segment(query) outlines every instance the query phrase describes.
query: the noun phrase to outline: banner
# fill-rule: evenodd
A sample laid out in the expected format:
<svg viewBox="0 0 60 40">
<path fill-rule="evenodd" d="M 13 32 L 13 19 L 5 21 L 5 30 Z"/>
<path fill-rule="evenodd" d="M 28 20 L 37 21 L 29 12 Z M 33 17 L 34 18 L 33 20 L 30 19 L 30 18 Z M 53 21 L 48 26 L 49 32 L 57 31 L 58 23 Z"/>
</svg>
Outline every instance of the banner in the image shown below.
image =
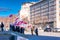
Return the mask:
<svg viewBox="0 0 60 40">
<path fill-rule="evenodd" d="M 14 24 L 16 26 L 24 27 L 24 29 L 27 25 L 27 22 L 24 22 L 22 19 L 16 18 L 16 20 Z"/>
</svg>

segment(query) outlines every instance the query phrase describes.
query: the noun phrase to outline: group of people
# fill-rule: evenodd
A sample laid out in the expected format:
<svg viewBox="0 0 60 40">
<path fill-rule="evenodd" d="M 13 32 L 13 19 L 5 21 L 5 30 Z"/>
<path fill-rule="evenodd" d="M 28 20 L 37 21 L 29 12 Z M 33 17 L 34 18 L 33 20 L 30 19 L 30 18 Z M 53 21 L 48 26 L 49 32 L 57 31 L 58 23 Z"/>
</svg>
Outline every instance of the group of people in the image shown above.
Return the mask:
<svg viewBox="0 0 60 40">
<path fill-rule="evenodd" d="M 35 33 L 38 37 L 38 28 L 33 27 L 31 28 L 31 32 L 32 36 L 34 31 Z"/>
<path fill-rule="evenodd" d="M 25 29 L 26 28 L 17 26 L 11 25 L 10 26 L 10 30 L 15 31 L 13 32 L 18 32 L 24 34 Z M 31 27 L 31 32 L 32 36 L 34 31 L 38 37 L 38 28 L 34 27 Z"/>
<path fill-rule="evenodd" d="M 15 32 L 19 32 L 24 34 L 24 30 L 26 30 L 22 27 L 21 27 L 13 25 L 10 24 L 10 30 Z"/>
<path fill-rule="evenodd" d="M 12 24 L 10 24 L 10 31 L 18 32 L 24 34 L 25 28 L 23 27 L 16 26 Z M 31 31 L 32 36 L 34 31 L 35 32 L 37 36 L 38 34 L 38 28 L 33 27 L 32 26 Z M 3 31 L 4 29 L 4 25 L 2 21 L 0 24 L 0 30 Z"/>
</svg>

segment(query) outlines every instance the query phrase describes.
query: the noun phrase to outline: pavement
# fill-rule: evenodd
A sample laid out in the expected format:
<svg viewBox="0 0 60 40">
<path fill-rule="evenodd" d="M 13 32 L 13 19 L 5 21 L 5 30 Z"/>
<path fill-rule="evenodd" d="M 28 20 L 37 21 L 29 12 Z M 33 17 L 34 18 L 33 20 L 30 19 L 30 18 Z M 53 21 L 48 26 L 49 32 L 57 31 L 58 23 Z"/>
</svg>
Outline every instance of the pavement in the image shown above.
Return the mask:
<svg viewBox="0 0 60 40">
<path fill-rule="evenodd" d="M 49 36 L 60 37 L 60 32 L 48 32 L 40 31 L 39 30 L 38 35 L 45 36 Z M 31 32 L 26 32 L 25 30 L 25 34 L 31 34 Z M 35 32 L 34 33 L 33 31 L 34 35 L 36 35 Z"/>
<path fill-rule="evenodd" d="M 34 32 L 34 36 L 33 34 L 31 37 L 31 32 L 25 32 L 25 33 L 28 37 L 26 37 L 30 40 L 60 40 L 60 32 L 45 32 L 42 31 L 38 32 L 39 36 L 36 36 Z M 29 35 L 30 35 L 30 36 L 29 36 Z"/>
<path fill-rule="evenodd" d="M 39 35 L 48 36 L 59 37 L 60 37 L 60 32 L 39 32 Z"/>
<path fill-rule="evenodd" d="M 20 34 L 20 36 L 21 36 L 28 39 L 29 40 L 60 40 L 60 33 L 58 32 L 41 32 L 40 30 L 39 35 L 40 36 L 35 35 L 35 32 L 34 35 L 30 35 L 32 34 L 29 32 L 24 33 L 26 34 Z"/>
<path fill-rule="evenodd" d="M 9 31 L 11 32 L 0 32 L 0 38 L 2 38 L 1 40 L 3 40 L 3 37 L 5 38 L 4 40 L 8 40 L 8 36 L 4 36 L 6 37 L 2 36 L 1 37 L 1 33 L 3 35 L 7 35 L 7 34 L 16 36 L 16 39 L 14 40 L 60 40 L 60 32 L 41 32 L 40 30 L 38 37 L 37 34 L 36 36 L 34 32 L 34 36 L 33 34 L 32 36 L 30 32 L 25 32 L 25 34 L 22 34 L 17 32 L 13 32 Z M 10 39 L 9 38 L 9 40 L 10 40 Z M 6 38 L 7 37 L 7 39 Z"/>
</svg>

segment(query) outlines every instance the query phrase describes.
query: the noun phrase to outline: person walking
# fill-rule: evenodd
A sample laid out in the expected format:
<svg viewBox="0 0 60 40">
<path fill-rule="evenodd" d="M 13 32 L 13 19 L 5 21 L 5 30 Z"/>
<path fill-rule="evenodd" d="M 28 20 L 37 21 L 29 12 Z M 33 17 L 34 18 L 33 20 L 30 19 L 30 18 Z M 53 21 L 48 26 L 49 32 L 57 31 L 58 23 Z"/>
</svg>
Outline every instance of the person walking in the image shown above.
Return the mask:
<svg viewBox="0 0 60 40">
<path fill-rule="evenodd" d="M 10 31 L 13 31 L 12 24 L 10 24 Z"/>
<path fill-rule="evenodd" d="M 31 33 L 33 36 L 34 27 L 32 27 L 31 29 Z"/>
<path fill-rule="evenodd" d="M 38 37 L 38 28 L 35 28 L 35 33 Z"/>
<path fill-rule="evenodd" d="M 10 31 L 15 31 L 15 27 L 12 22 L 10 25 Z"/>
<path fill-rule="evenodd" d="M 0 23 L 0 32 L 1 30 L 1 21 Z"/>
<path fill-rule="evenodd" d="M 22 27 L 19 29 L 22 31 L 20 31 L 23 35 L 24 33 L 25 29 Z"/>
<path fill-rule="evenodd" d="M 19 26 L 16 26 L 16 31 L 19 32 L 20 32 L 20 30 Z"/>
<path fill-rule="evenodd" d="M 3 30 L 4 25 L 2 21 L 1 23 L 1 29 L 3 32 Z"/>
</svg>

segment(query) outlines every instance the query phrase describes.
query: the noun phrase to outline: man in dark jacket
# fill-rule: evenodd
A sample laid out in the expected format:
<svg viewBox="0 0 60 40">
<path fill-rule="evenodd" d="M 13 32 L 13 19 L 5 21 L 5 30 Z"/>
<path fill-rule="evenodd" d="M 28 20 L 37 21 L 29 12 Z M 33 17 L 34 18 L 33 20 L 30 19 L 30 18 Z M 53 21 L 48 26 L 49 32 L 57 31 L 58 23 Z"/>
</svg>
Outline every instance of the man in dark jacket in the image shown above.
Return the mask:
<svg viewBox="0 0 60 40">
<path fill-rule="evenodd" d="M 3 32 L 3 30 L 4 25 L 2 21 L 1 23 L 1 29 Z"/>
<path fill-rule="evenodd" d="M 35 32 L 38 37 L 38 28 L 37 29 L 36 27 Z"/>
</svg>

